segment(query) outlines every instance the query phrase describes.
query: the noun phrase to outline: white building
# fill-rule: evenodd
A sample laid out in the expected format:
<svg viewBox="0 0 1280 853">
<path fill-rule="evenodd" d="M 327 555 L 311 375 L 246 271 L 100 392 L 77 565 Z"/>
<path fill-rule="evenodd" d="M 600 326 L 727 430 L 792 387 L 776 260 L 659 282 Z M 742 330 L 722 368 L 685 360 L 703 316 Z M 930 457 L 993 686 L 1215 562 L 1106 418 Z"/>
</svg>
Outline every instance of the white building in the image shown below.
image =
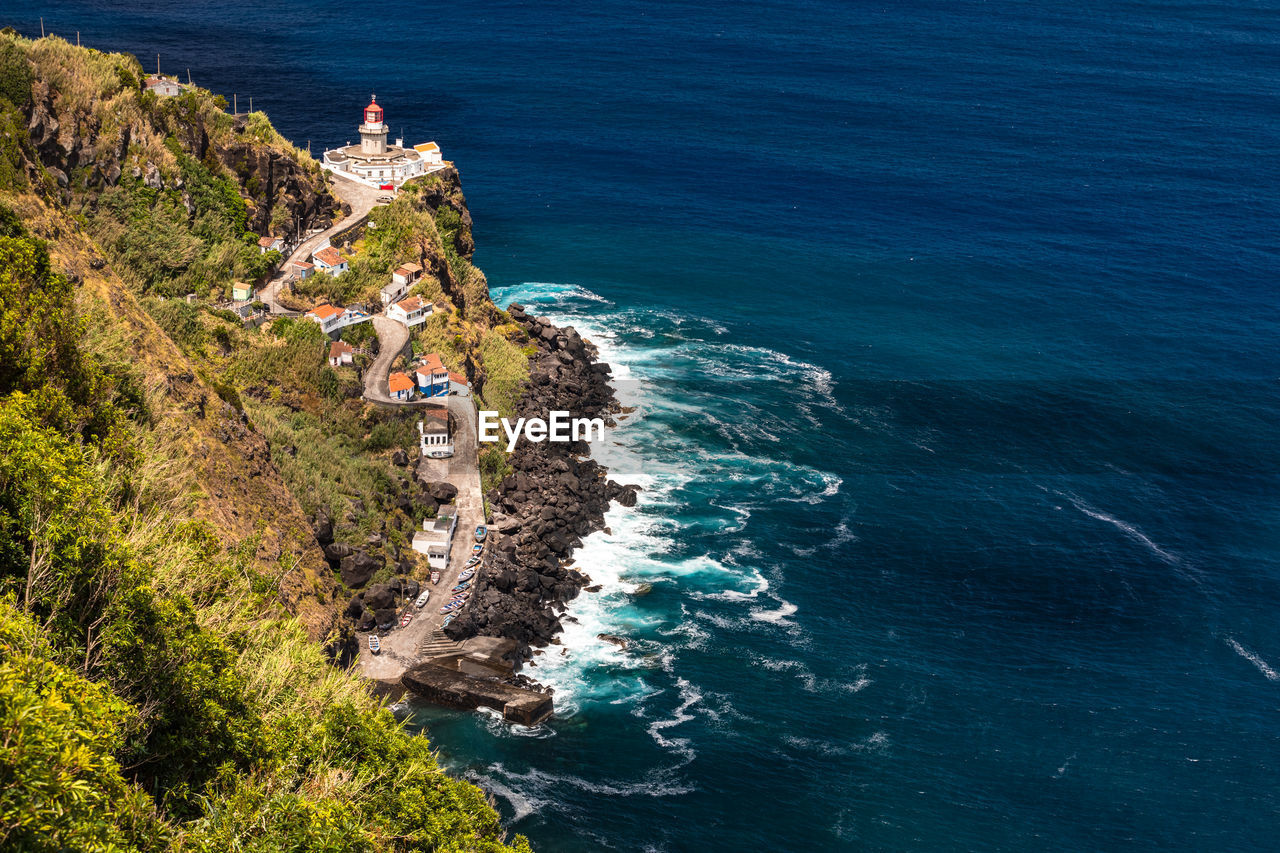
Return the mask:
<svg viewBox="0 0 1280 853">
<path fill-rule="evenodd" d="M 358 128 L 361 139 L 360 143 L 326 151 L 323 157 L 324 166 L 361 182 L 377 187 L 397 187 L 410 178 L 446 168 L 438 147 L 433 142 L 407 149 L 400 138 L 392 146 L 387 143 L 388 130 L 382 107 L 376 103 L 376 95 L 362 113 L 362 121 Z"/>
<path fill-rule="evenodd" d="M 453 447 L 448 428 L 448 418 L 447 409 L 439 412 L 424 411 L 424 419 L 417 424 L 420 435 L 420 448 L 423 455 L 434 458 L 453 456 Z"/>
<path fill-rule="evenodd" d="M 396 285 L 401 285 L 407 288 L 416 282 L 422 276 L 423 268 L 418 263 L 410 263 L 401 266 L 394 271 L 392 275 L 392 283 Z"/>
<path fill-rule="evenodd" d="M 315 252 L 312 256 L 316 269 L 334 276 L 341 274 L 349 269 L 349 262 L 341 256 L 337 249 L 332 246 L 328 246 Z"/>
<path fill-rule="evenodd" d="M 146 91 L 154 92 L 159 97 L 174 97 L 181 93 L 182 85 L 172 79 L 161 77 L 149 77 L 145 82 L 145 87 Z"/>
<path fill-rule="evenodd" d="M 283 250 L 284 242 L 282 237 L 264 236 L 259 239 L 258 244 L 260 248 L 260 253 L 264 254 L 270 251 L 275 251 L 279 252 Z"/>
<path fill-rule="evenodd" d="M 433 312 L 434 307 L 430 304 L 425 302 L 418 296 L 412 296 L 388 307 L 387 312 L 388 317 L 411 328 L 424 322 Z"/>
<path fill-rule="evenodd" d="M 394 280 L 382 288 L 380 292 L 381 303 L 385 306 L 389 306 L 390 304 L 400 300 L 407 292 L 407 286 L 401 284 L 397 284 Z"/>
<path fill-rule="evenodd" d="M 415 373 L 419 392 L 427 397 L 445 396 L 449 393 L 450 380 L 449 373 L 438 354 L 430 353 L 423 358 L 421 364 L 416 368 Z"/>
<path fill-rule="evenodd" d="M 305 318 L 319 324 L 323 331 L 327 334 L 357 323 L 371 320 L 371 316 L 362 310 L 354 307 L 345 308 L 327 304 L 314 307 L 305 314 Z"/>
<path fill-rule="evenodd" d="M 449 505 L 439 507 L 436 517 L 424 519 L 423 524 L 424 531 L 415 532 L 412 542 L 413 549 L 427 556 L 429 566 L 434 569 L 446 569 L 457 522 L 456 507 Z"/>
<path fill-rule="evenodd" d="M 329 364 L 334 367 L 352 365 L 353 361 L 354 348 L 349 344 L 340 340 L 332 342 L 329 352 Z"/>
</svg>

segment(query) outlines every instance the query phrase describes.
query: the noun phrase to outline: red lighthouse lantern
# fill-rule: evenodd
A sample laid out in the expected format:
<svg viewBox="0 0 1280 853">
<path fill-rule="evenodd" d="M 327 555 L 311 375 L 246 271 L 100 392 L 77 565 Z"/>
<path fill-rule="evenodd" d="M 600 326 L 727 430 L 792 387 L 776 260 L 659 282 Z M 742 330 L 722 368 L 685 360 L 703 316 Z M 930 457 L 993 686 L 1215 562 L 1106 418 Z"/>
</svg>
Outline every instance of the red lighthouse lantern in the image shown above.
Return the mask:
<svg viewBox="0 0 1280 853">
<path fill-rule="evenodd" d="M 384 119 L 384 113 L 383 108 L 376 103 L 376 95 L 372 97 L 371 103 L 365 109 L 364 113 L 365 119 L 365 123 L 370 125 L 381 124 Z"/>
</svg>

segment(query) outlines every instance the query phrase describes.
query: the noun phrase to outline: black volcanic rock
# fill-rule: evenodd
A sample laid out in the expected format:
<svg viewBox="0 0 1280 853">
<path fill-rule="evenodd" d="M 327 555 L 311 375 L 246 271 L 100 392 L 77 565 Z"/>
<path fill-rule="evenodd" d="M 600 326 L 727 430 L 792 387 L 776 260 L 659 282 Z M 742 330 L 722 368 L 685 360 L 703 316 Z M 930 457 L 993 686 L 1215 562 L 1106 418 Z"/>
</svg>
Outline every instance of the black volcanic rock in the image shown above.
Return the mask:
<svg viewBox="0 0 1280 853">
<path fill-rule="evenodd" d="M 382 566 L 382 561 L 363 551 L 357 551 L 349 556 L 342 558 L 340 565 L 341 579 L 346 586 L 353 589 L 357 589 L 365 585 L 369 580 Z"/>
<path fill-rule="evenodd" d="M 369 588 L 363 595 L 363 603 L 366 608 L 371 608 L 375 610 L 390 608 L 394 605 L 395 597 L 393 590 L 387 585 L 380 584 Z"/>
<path fill-rule="evenodd" d="M 561 629 L 558 610 L 590 580 L 563 565 L 584 536 L 603 527 L 603 517 L 612 499 L 634 505 L 637 487 L 608 482 L 604 468 L 586 456 L 591 447 L 585 442 L 562 444 L 520 442 L 508 460 L 513 470 L 487 498 L 496 510 L 492 527 L 496 538 L 486 561 L 486 570 L 478 576 L 471 604 L 460 611 L 445 633 L 457 641 L 477 634 L 513 638 L 526 658 L 531 647 L 547 645 Z M 515 414 L 524 417 L 545 417 L 549 410 L 566 410 L 576 417 L 606 417 L 620 410 L 608 384 L 609 368 L 596 366 L 594 347 L 571 328 L 559 329 L 543 318 L 531 318 L 517 305 L 508 310 L 511 317 L 525 327 L 538 351 L 530 362 L 530 378 Z"/>
<path fill-rule="evenodd" d="M 331 562 L 337 562 L 353 554 L 354 550 L 350 545 L 342 543 L 332 543 L 324 547 L 324 554 L 327 560 Z"/>
</svg>

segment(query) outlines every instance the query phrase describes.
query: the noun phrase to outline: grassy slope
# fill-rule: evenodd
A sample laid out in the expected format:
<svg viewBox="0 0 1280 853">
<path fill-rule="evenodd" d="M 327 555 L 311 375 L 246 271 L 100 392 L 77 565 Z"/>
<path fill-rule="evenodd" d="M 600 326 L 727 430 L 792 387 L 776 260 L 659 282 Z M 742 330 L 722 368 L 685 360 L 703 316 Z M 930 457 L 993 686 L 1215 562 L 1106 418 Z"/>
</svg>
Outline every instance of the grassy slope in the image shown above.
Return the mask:
<svg viewBox="0 0 1280 853">
<path fill-rule="evenodd" d="M 16 212 L 30 238 L 44 238 L 51 261 L 48 274 L 11 269 L 0 277 L 27 276 L 0 299 L 0 336 L 11 332 L 7 317 L 30 317 L 42 293 L 59 286 L 62 270 L 76 282 L 75 359 L 98 365 L 117 379 L 77 406 L 111 425 L 98 432 L 61 415 L 81 384 L 74 374 L 34 366 L 0 384 L 0 729 L 0 846 L 16 849 L 475 850 L 502 850 L 496 816 L 477 788 L 442 775 L 424 739 L 405 736 L 352 674 L 330 667 L 316 641 L 331 627 L 335 587 L 263 434 L 277 428 L 267 417 L 261 432 L 233 406 L 236 353 L 273 345 L 234 329 L 226 353 L 216 334 L 195 352 L 179 346 L 143 307 L 134 291 L 148 282 L 118 245 L 104 250 L 82 227 L 113 240 L 119 233 L 84 212 L 99 186 L 67 192 L 33 152 L 9 135 L 0 201 Z M 72 115 L 115 131 L 114 121 L 150 121 L 134 114 L 119 70 L 138 70 L 132 59 L 82 51 L 55 40 L 17 41 L 0 37 L 0 54 L 17 43 L 32 71 L 32 91 L 76 102 Z M 137 133 L 131 157 L 182 174 L 167 139 Z M 5 56 L 0 55 L 0 116 L 10 128 L 26 106 L 5 102 Z M 48 565 L 49 586 L 23 587 L 22 577 L 37 561 Z M 196 235 L 202 251 L 220 245 L 217 228 Z M 204 314 L 198 322 L 213 333 L 219 321 Z M 93 176 L 70 174 L 71 186 Z"/>
</svg>

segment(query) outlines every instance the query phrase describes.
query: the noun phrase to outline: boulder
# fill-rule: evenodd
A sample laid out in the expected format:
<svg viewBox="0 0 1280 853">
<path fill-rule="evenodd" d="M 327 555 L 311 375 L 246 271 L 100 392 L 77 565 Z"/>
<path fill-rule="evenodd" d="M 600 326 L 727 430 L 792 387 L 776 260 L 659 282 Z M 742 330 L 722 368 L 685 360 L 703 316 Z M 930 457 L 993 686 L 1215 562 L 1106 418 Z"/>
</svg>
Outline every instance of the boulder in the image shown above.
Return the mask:
<svg viewBox="0 0 1280 853">
<path fill-rule="evenodd" d="M 628 647 L 628 642 L 625 638 L 610 634 L 602 633 L 597 634 L 597 639 L 609 643 L 616 645 L 620 648 L 625 649 Z"/>
<path fill-rule="evenodd" d="M 374 615 L 378 629 L 384 631 L 393 629 L 398 623 L 397 615 L 395 610 L 389 608 L 380 610 L 374 611 Z"/>
<path fill-rule="evenodd" d="M 351 546 L 343 543 L 332 543 L 323 547 L 324 553 L 327 560 L 331 562 L 337 562 L 352 555 L 354 551 Z"/>
<path fill-rule="evenodd" d="M 402 449 L 396 449 L 393 453 L 391 457 L 392 464 L 398 467 L 406 467 L 409 463 L 409 458 L 407 453 Z"/>
<path fill-rule="evenodd" d="M 348 588 L 357 589 L 365 585 L 378 570 L 381 566 L 381 561 L 363 551 L 358 551 L 344 558 L 340 562 L 340 574 L 343 582 Z"/>
<path fill-rule="evenodd" d="M 458 493 L 457 487 L 448 482 L 438 481 L 423 482 L 423 490 L 427 494 L 435 501 L 439 504 L 449 503 L 455 499 Z"/>
<path fill-rule="evenodd" d="M 385 584 L 378 584 L 368 589 L 364 594 L 363 599 L 364 607 L 376 610 L 385 609 L 393 607 L 395 600 L 394 590 Z"/>
</svg>

